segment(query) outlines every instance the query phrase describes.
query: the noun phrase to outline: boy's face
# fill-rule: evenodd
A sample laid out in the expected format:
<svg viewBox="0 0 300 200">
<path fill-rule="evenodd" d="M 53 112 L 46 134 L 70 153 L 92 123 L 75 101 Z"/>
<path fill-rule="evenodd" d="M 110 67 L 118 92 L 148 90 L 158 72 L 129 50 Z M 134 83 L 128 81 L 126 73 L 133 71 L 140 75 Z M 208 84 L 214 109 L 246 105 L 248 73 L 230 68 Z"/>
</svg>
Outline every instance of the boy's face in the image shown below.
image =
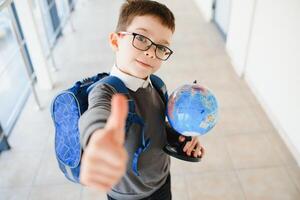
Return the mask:
<svg viewBox="0 0 300 200">
<path fill-rule="evenodd" d="M 110 33 L 110 43 L 112 48 L 116 54 L 116 63 L 119 68 L 124 72 L 136 77 L 144 79 L 159 69 L 163 61 L 156 57 L 156 46 L 152 45 L 148 50 L 144 51 L 140 50 L 133 46 L 133 40 L 134 36 L 129 33 L 136 33 L 144 36 L 148 38 L 157 44 L 162 45 L 169 47 L 173 33 L 169 28 L 161 24 L 158 18 L 148 15 L 143 16 L 136 16 L 126 30 L 123 30 L 130 34 L 126 34 Z"/>
</svg>

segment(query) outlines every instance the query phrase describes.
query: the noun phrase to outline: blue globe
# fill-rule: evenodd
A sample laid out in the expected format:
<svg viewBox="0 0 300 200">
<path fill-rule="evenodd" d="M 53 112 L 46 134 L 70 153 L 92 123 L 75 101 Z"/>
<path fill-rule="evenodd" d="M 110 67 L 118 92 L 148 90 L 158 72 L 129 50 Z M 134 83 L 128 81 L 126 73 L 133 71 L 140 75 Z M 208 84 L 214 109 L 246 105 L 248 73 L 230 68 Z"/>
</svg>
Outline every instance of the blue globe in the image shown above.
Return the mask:
<svg viewBox="0 0 300 200">
<path fill-rule="evenodd" d="M 171 127 L 181 134 L 188 136 L 192 136 L 203 135 L 205 134 L 214 127 L 217 121 L 218 111 L 218 104 L 215 96 L 207 88 L 195 83 L 191 84 L 184 85 L 175 90 L 169 97 L 167 108 L 167 117 Z"/>
</svg>

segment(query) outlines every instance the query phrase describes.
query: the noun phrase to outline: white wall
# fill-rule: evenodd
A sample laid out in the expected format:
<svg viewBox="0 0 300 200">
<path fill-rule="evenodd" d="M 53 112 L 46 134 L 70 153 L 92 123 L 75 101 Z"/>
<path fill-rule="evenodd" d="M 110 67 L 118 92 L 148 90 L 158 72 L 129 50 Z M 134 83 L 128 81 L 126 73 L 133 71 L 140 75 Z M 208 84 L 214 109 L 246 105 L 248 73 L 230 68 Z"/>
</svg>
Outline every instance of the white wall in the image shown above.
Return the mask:
<svg viewBox="0 0 300 200">
<path fill-rule="evenodd" d="M 246 78 L 260 100 L 268 114 L 284 140 L 297 160 L 300 166 L 300 125 L 299 121 L 300 111 L 300 24 L 300 0 L 257 0 L 254 20 L 252 34 L 250 39 L 248 57 L 245 67 L 246 68 L 245 75 Z"/>
<path fill-rule="evenodd" d="M 206 21 L 211 21 L 212 17 L 212 8 L 213 0 L 194 0 L 201 11 L 202 14 Z"/>
<path fill-rule="evenodd" d="M 246 0 L 242 1 L 236 0 L 232 0 L 231 9 L 231 19 L 228 33 L 226 46 L 237 74 L 244 74 L 246 80 L 267 113 L 269 117 L 300 166 L 300 123 L 298 122 L 300 114 L 300 0 Z M 205 1 L 202 2 L 195 0 L 200 7 L 203 13 L 211 13 L 211 7 L 206 6 Z M 210 9 L 209 11 L 204 9 Z"/>
<path fill-rule="evenodd" d="M 238 75 L 242 75 L 244 70 L 245 64 L 247 57 L 249 37 L 250 37 L 253 18 L 253 14 L 256 0 L 242 0 L 244 1 L 236 0 L 232 0 L 231 5 L 231 16 L 230 20 L 229 29 L 227 36 L 226 48 L 233 64 Z"/>
</svg>

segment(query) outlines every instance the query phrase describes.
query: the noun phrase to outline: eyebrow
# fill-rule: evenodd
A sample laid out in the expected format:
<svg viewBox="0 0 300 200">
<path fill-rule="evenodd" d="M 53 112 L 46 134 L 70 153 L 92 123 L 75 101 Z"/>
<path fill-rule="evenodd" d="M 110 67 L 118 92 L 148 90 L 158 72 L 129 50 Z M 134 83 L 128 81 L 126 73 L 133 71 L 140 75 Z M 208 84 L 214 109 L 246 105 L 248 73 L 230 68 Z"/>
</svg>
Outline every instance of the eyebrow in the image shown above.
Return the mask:
<svg viewBox="0 0 300 200">
<path fill-rule="evenodd" d="M 146 29 L 144 28 L 138 28 L 135 30 L 141 30 L 148 33 L 150 32 Z M 160 42 L 162 42 L 164 44 L 169 45 L 169 42 L 165 40 L 161 40 Z"/>
</svg>

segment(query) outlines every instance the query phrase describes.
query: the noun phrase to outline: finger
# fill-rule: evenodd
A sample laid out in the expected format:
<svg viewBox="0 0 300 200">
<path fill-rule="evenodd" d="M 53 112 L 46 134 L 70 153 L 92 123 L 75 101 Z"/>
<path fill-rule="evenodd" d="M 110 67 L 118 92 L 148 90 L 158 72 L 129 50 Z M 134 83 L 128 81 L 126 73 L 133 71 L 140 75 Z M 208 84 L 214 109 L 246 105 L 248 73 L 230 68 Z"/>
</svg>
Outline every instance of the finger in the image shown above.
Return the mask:
<svg viewBox="0 0 300 200">
<path fill-rule="evenodd" d="M 112 186 L 118 182 L 121 178 L 123 176 L 113 177 L 108 176 L 104 173 L 100 173 L 94 174 L 91 173 L 88 177 L 88 182 L 91 182 L 104 184 L 108 186 Z"/>
<path fill-rule="evenodd" d="M 125 169 L 125 165 L 118 167 L 116 167 L 102 160 L 96 160 L 98 161 L 94 161 L 89 165 L 88 170 L 90 174 L 99 174 L 106 173 L 104 174 L 112 178 L 117 178 L 122 174 L 124 173 Z"/>
<path fill-rule="evenodd" d="M 115 135 L 116 133 L 115 137 L 120 144 L 122 144 L 124 143 L 125 135 L 125 130 L 126 120 L 128 113 L 128 104 L 127 99 L 124 95 L 118 94 L 114 95 L 113 95 L 111 103 L 111 113 L 106 124 L 105 129 L 110 130 L 114 130 Z"/>
<path fill-rule="evenodd" d="M 205 154 L 206 151 L 204 147 L 202 145 L 201 148 L 202 146 L 201 150 L 201 154 L 199 156 L 202 158 Z"/>
<path fill-rule="evenodd" d="M 194 152 L 193 153 L 194 157 L 197 157 L 202 155 L 201 149 L 202 151 L 202 147 L 198 142 L 198 144 Z"/>
<path fill-rule="evenodd" d="M 80 180 L 81 183 L 89 186 L 91 182 L 104 184 L 109 187 L 116 183 L 122 177 L 124 173 L 118 172 L 117 174 L 115 171 L 113 175 L 111 175 L 110 171 L 108 174 L 107 171 L 103 172 L 95 171 L 90 169 L 89 166 L 87 167 L 81 167 Z"/>
<path fill-rule="evenodd" d="M 122 151 L 124 152 L 120 152 L 124 155 L 119 156 L 119 158 L 116 163 L 111 163 L 111 160 L 106 159 L 105 157 L 111 157 L 110 155 L 103 157 L 94 156 L 90 157 L 88 161 L 89 163 L 89 169 L 100 172 L 103 171 L 107 171 L 107 173 L 115 173 L 119 171 L 124 171 L 127 165 L 128 156 L 126 150 Z"/>
<path fill-rule="evenodd" d="M 191 141 L 190 141 L 186 143 L 183 149 L 184 152 L 186 152 L 191 144 Z"/>
<path fill-rule="evenodd" d="M 84 183 L 83 184 L 89 187 L 102 191 L 106 192 L 110 190 L 112 186 L 112 184 L 109 184 L 101 181 L 89 180 L 88 182 Z"/>
<path fill-rule="evenodd" d="M 183 151 L 185 152 L 189 149 L 192 144 L 194 140 L 194 138 L 192 138 L 192 140 L 186 143 L 184 148 Z"/>
<path fill-rule="evenodd" d="M 198 142 L 198 139 L 197 138 L 193 138 L 189 147 L 187 150 L 187 154 L 190 156 L 192 151 L 194 150 Z"/>
<path fill-rule="evenodd" d="M 179 136 L 179 142 L 184 142 L 185 141 L 185 137 L 183 136 Z"/>
<path fill-rule="evenodd" d="M 81 165 L 80 182 L 85 185 L 89 186 L 94 185 L 90 183 L 94 183 L 100 187 L 101 184 L 105 186 L 106 187 L 110 187 L 114 184 L 122 177 L 123 173 L 118 173 L 118 177 L 116 172 L 115 175 L 111 176 L 105 171 L 106 172 L 100 172 L 96 170 L 96 171 L 90 168 L 91 165 L 85 166 L 86 165 Z"/>
<path fill-rule="evenodd" d="M 128 111 L 128 107 L 127 100 L 125 96 L 121 94 L 114 94 L 111 101 L 111 113 L 106 125 L 105 128 L 109 129 L 123 129 L 125 125 L 125 122 L 127 117 Z"/>
<path fill-rule="evenodd" d="M 128 155 L 126 149 L 123 147 L 120 148 L 115 148 L 114 151 L 111 151 L 111 149 L 107 149 L 91 150 L 94 151 L 98 151 L 93 153 L 95 156 L 91 159 L 98 160 L 99 160 L 99 162 L 103 161 L 107 163 L 111 166 L 117 168 L 123 167 L 124 163 L 127 163 L 128 157 Z M 99 157 L 97 156 L 98 154 L 99 156 Z"/>
<path fill-rule="evenodd" d="M 115 144 L 110 144 L 104 148 L 101 149 L 97 148 L 89 148 L 89 145 L 84 154 L 89 155 L 88 157 L 83 156 L 83 161 L 91 162 L 99 160 L 109 164 L 110 165 L 117 168 L 122 166 L 123 164 L 127 162 L 128 156 L 126 149 L 123 146 L 119 147 L 109 147 L 109 145 L 113 145 Z"/>
</svg>

